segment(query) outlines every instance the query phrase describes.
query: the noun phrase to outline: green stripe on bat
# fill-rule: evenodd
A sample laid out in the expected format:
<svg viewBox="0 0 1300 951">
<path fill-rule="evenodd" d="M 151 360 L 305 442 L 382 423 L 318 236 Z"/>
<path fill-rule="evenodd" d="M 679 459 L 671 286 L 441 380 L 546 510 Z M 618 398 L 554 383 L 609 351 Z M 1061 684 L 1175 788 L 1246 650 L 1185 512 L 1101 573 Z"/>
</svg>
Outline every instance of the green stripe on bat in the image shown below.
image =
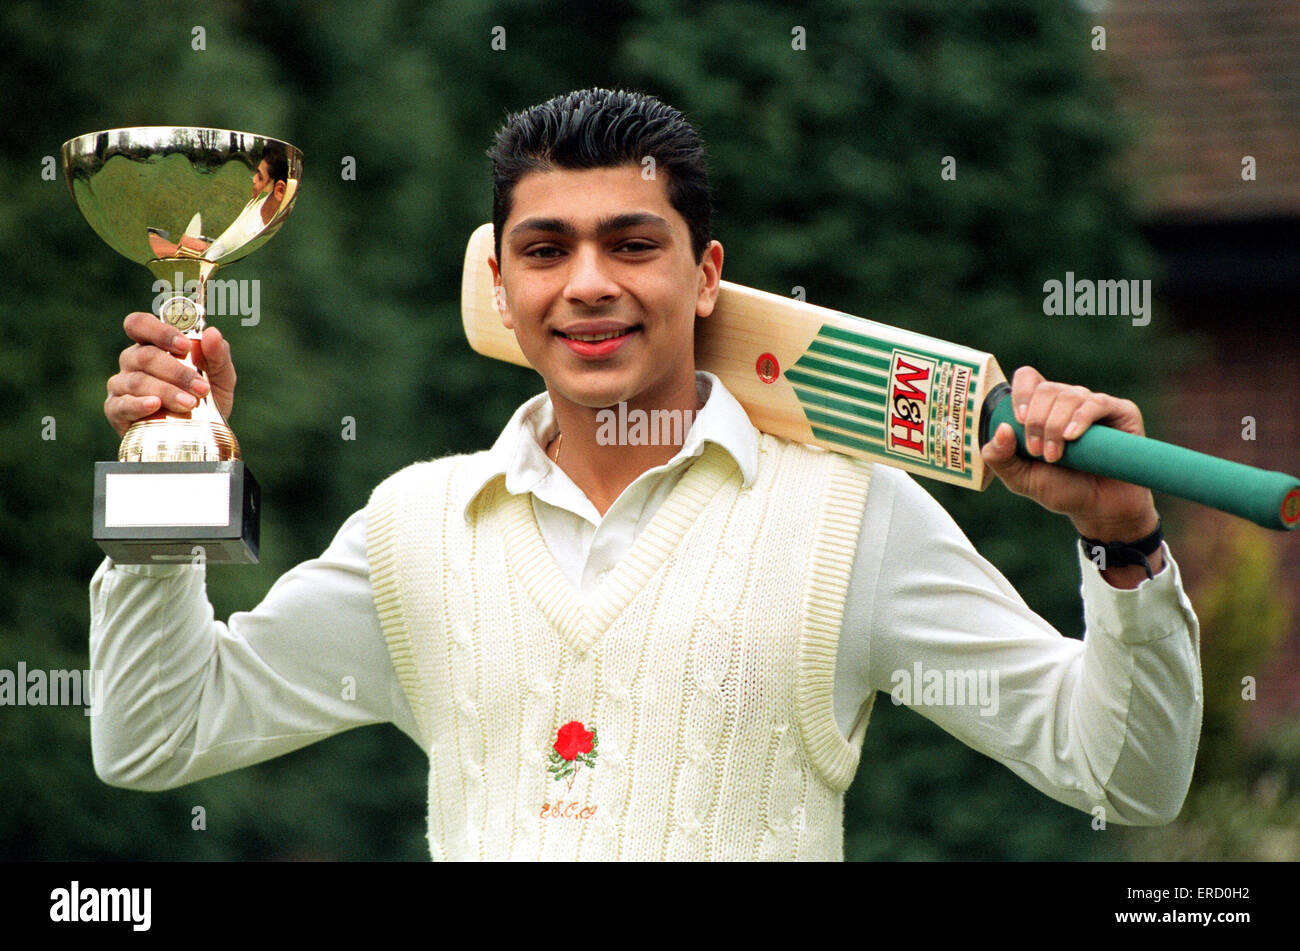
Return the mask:
<svg viewBox="0 0 1300 951">
<path fill-rule="evenodd" d="M 865 385 L 877 387 L 883 391 L 888 383 L 888 372 L 878 373 L 859 368 L 851 367 L 810 356 L 805 352 L 791 369 L 800 369 L 816 371 L 841 379 L 852 380 Z"/>
<path fill-rule="evenodd" d="M 819 409 L 805 406 L 805 415 L 811 425 L 819 425 L 833 427 L 847 431 L 857 436 L 871 441 L 873 449 L 879 451 L 884 451 L 884 426 L 875 426 L 843 419 L 837 416 L 833 416 Z"/>
<path fill-rule="evenodd" d="M 803 372 L 798 362 L 795 366 L 785 371 L 785 376 L 792 384 L 829 391 L 847 397 L 864 401 L 870 405 L 884 407 L 884 391 L 873 391 L 844 381 L 839 377 L 824 377 Z"/>
<path fill-rule="evenodd" d="M 796 383 L 792 380 L 793 387 L 803 406 L 814 405 L 824 406 L 857 418 L 872 420 L 883 424 L 885 416 L 883 409 L 873 405 L 836 398 L 820 392 L 814 392 L 804 383 Z"/>
<path fill-rule="evenodd" d="M 892 355 L 888 354 L 877 356 L 872 356 L 866 351 L 852 350 L 823 341 L 819 338 L 815 338 L 808 348 L 807 353 L 813 353 L 846 361 L 854 366 L 866 366 L 875 368 L 887 375 Z"/>
<path fill-rule="evenodd" d="M 861 332 L 833 326 L 823 325 L 814 339 L 827 338 L 856 344 L 890 353 L 897 349 L 907 353 L 914 353 L 941 362 L 946 362 L 969 368 L 974 373 L 978 373 L 979 365 L 955 358 L 949 355 L 901 345 L 895 342 L 873 337 Z M 861 320 L 850 315 L 842 315 L 854 320 Z"/>
</svg>

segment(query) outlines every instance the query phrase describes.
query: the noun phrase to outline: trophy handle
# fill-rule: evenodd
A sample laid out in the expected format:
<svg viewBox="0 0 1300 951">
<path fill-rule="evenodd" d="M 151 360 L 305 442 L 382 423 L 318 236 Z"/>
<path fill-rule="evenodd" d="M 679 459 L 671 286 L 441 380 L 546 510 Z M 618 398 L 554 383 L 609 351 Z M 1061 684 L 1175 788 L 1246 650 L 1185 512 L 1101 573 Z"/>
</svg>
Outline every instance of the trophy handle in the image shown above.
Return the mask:
<svg viewBox="0 0 1300 951">
<path fill-rule="evenodd" d="M 191 411 L 174 411 L 161 408 L 153 414 L 134 423 L 127 431 L 119 447 L 118 462 L 225 462 L 242 460 L 242 455 L 236 437 L 217 407 L 210 389 Z M 171 280 L 173 295 L 160 303 L 159 319 L 182 332 L 191 343 L 191 352 L 180 360 L 200 377 L 206 378 L 199 341 L 203 333 L 207 282 L 218 266 L 212 262 L 185 257 L 152 260 L 148 267 L 165 282 Z M 187 286 L 194 288 L 190 296 L 183 293 Z"/>
</svg>

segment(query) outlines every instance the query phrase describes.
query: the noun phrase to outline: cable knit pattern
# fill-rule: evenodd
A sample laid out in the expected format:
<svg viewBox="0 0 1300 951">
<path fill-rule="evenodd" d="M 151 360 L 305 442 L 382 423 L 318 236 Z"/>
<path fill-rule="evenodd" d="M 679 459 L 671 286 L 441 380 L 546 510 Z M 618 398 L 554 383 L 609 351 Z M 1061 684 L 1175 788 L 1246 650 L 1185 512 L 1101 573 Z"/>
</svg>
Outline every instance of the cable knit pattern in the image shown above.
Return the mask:
<svg viewBox="0 0 1300 951">
<path fill-rule="evenodd" d="M 868 464 L 761 434 L 758 478 L 746 490 L 728 453 L 708 443 L 623 559 L 589 599 L 572 590 L 542 541 L 528 494 L 510 495 L 498 477 L 460 514 L 475 490 L 471 455 L 408 466 L 377 488 L 368 511 L 368 548 L 376 604 L 394 664 L 430 757 L 428 841 L 434 859 L 672 860 L 841 859 L 843 798 L 861 754 L 862 730 L 848 743 L 833 720 L 832 693 L 838 632 L 871 470 Z M 556 781 L 547 765 L 566 765 L 555 745 L 559 729 L 574 720 L 595 734 L 593 757 Z"/>
</svg>

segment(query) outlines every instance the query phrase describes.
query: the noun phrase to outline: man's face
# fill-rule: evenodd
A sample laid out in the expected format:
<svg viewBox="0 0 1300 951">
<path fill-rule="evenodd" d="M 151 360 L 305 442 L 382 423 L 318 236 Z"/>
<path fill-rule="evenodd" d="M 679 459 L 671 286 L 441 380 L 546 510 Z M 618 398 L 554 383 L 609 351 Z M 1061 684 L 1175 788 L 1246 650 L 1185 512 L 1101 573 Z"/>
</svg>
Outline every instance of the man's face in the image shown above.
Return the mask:
<svg viewBox="0 0 1300 951">
<path fill-rule="evenodd" d="M 252 184 L 252 195 L 255 197 L 260 194 L 270 186 L 271 181 L 269 170 L 267 163 L 263 160 L 259 164 L 257 169 L 254 174 Z"/>
<path fill-rule="evenodd" d="M 503 227 L 501 262 L 491 261 L 504 325 L 514 330 L 523 353 L 544 378 L 553 400 L 563 399 L 593 409 L 618 404 L 663 405 L 688 392 L 694 400 L 694 320 L 713 311 L 722 261 L 722 245 L 712 242 L 699 265 L 693 260 L 687 223 L 669 202 L 664 178 L 645 180 L 638 165 L 528 173 L 515 186 L 512 210 Z"/>
</svg>

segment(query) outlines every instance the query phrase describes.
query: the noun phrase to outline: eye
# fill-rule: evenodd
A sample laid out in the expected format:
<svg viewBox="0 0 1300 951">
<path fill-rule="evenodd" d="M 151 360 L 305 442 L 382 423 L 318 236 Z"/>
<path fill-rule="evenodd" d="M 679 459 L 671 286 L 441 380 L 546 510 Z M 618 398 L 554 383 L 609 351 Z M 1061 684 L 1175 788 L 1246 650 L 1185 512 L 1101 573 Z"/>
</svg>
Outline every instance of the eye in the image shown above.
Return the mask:
<svg viewBox="0 0 1300 951">
<path fill-rule="evenodd" d="M 538 246 L 523 252 L 523 256 L 541 259 L 549 259 L 554 257 L 563 253 L 560 249 L 553 246 Z"/>
<path fill-rule="evenodd" d="M 623 242 L 617 246 L 616 250 L 624 250 L 635 253 L 654 250 L 655 245 L 641 239 L 630 239 Z"/>
</svg>

